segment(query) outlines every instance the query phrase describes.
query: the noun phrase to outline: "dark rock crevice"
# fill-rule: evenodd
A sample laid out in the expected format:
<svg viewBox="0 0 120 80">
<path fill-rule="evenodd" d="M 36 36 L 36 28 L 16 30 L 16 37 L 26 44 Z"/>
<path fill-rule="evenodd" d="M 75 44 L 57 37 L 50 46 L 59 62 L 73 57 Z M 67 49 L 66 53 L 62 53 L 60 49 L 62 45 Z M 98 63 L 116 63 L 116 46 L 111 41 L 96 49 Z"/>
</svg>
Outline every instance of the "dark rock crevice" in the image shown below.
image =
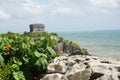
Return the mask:
<svg viewBox="0 0 120 80">
<path fill-rule="evenodd" d="M 99 73 L 92 73 L 90 77 L 90 80 L 94 80 L 104 75 L 105 74 Z"/>
<path fill-rule="evenodd" d="M 118 75 L 119 80 L 120 79 L 120 75 Z"/>
</svg>

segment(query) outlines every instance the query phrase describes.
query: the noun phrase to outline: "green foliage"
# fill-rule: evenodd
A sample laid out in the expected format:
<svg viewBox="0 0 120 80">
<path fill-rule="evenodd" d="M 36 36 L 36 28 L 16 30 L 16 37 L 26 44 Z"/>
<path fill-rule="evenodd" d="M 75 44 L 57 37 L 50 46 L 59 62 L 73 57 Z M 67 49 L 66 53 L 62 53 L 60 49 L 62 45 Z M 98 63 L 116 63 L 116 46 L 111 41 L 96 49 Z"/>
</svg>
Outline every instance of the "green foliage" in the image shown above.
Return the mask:
<svg viewBox="0 0 120 80">
<path fill-rule="evenodd" d="M 3 59 L 2 55 L 0 55 L 0 64 L 3 65 L 4 61 L 4 57 Z"/>
<path fill-rule="evenodd" d="M 1 70 L 0 72 L 6 72 L 3 70 L 8 70 L 3 76 L 2 74 L 4 73 L 1 73 L 0 79 L 3 80 L 8 80 L 3 78 L 3 77 L 8 75 L 8 74 L 12 76 L 12 80 L 29 80 L 27 79 L 32 80 L 45 70 L 47 66 L 51 60 L 52 59 L 56 57 L 57 55 L 53 49 L 52 50 L 53 44 L 54 46 L 57 42 L 57 38 L 58 39 L 60 38 L 55 34 L 51 33 L 29 33 L 25 32 L 25 33 L 20 35 L 20 34 L 9 32 L 6 34 L 0 34 L 0 67 L 1 65 L 0 70 Z M 11 64 L 6 64 L 10 62 L 11 60 Z M 31 71 L 33 70 L 37 70 L 35 72 Z M 27 74 L 31 75 L 31 77 L 27 77 L 29 76 Z M 9 80 L 10 80 L 9 76 L 8 79 Z"/>
<path fill-rule="evenodd" d="M 72 45 L 78 47 L 78 45 L 74 43 L 68 41 L 62 40 L 64 39 L 60 37 L 55 33 L 49 33 L 45 32 L 41 33 L 29 33 L 25 32 L 22 34 L 20 34 L 9 32 L 5 34 L 0 34 L 0 80 L 34 80 L 34 78 L 39 76 L 40 74 L 41 73 L 45 71 L 47 67 L 51 60 L 58 56 L 60 56 L 52 49 L 54 45 L 58 43 L 59 40 L 64 42 L 64 43 Z"/>
<path fill-rule="evenodd" d="M 81 53 L 86 54 L 88 54 L 87 49 L 83 49 L 85 48 L 81 49 Z"/>
<path fill-rule="evenodd" d="M 78 44 L 68 40 L 64 40 L 64 42 L 63 40 L 64 44 L 67 44 L 75 47 L 80 48 L 80 46 Z"/>
<path fill-rule="evenodd" d="M 13 76 L 15 80 L 25 80 L 25 78 L 22 71 L 17 71 L 19 72 L 13 72 Z"/>
<path fill-rule="evenodd" d="M 13 71 L 13 69 L 10 62 L 8 62 L 8 63 L 1 66 L 0 67 L 0 80 L 12 80 L 12 76 L 11 75 Z"/>
</svg>

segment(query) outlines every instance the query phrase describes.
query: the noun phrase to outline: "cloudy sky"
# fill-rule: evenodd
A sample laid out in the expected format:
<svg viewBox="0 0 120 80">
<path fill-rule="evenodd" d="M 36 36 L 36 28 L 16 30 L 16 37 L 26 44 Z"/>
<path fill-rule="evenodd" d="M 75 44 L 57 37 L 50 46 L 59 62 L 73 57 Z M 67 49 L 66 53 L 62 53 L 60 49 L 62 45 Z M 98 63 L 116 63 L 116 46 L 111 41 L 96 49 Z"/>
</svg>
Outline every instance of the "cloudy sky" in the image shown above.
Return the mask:
<svg viewBox="0 0 120 80">
<path fill-rule="evenodd" d="M 9 31 L 20 32 L 29 31 L 29 24 L 34 23 L 41 23 L 45 24 L 46 28 L 46 30 L 51 32 L 62 31 L 80 31 L 93 30 L 97 30 L 120 29 L 120 0 L 0 0 L 0 33 L 5 33 Z"/>
</svg>

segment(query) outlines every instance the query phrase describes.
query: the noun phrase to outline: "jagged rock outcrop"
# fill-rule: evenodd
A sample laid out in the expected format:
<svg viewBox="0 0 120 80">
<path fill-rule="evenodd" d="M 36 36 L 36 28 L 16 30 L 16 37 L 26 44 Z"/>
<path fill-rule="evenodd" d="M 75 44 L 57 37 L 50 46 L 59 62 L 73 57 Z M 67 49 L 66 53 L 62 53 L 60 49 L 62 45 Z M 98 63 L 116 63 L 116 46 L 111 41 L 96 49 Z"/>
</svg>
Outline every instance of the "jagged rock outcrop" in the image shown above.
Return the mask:
<svg viewBox="0 0 120 80">
<path fill-rule="evenodd" d="M 62 42 L 58 42 L 58 44 L 54 45 L 54 50 L 57 51 L 58 49 L 62 51 L 64 53 L 62 54 L 73 55 L 90 55 L 87 51 L 87 50 L 83 48 L 84 49 L 81 49 L 70 44 L 65 44 Z"/>
<path fill-rule="evenodd" d="M 46 74 L 43 75 L 40 80 L 120 80 L 120 61 L 116 61 L 111 59 L 111 60 L 104 58 L 97 57 L 93 56 L 85 55 L 72 55 L 70 56 L 66 54 L 62 55 L 61 56 L 54 59 L 53 62 L 52 62 L 48 65 Z"/>
</svg>

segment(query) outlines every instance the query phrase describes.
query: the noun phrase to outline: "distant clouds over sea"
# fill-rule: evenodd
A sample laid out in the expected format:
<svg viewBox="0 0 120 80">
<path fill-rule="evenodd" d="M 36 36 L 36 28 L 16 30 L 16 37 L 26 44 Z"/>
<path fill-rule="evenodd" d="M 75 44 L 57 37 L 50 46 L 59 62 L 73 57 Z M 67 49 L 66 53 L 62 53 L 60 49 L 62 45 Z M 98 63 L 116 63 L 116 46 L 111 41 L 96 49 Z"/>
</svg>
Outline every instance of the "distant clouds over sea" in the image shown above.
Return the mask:
<svg viewBox="0 0 120 80">
<path fill-rule="evenodd" d="M 6 32 L 10 31 L 19 32 L 29 31 L 29 24 L 34 23 L 41 23 L 45 24 L 47 32 L 48 31 L 53 31 L 51 32 L 58 31 L 76 31 L 95 30 L 116 29 L 120 29 L 120 15 L 120 0 L 0 0 L 0 32 Z"/>
</svg>

